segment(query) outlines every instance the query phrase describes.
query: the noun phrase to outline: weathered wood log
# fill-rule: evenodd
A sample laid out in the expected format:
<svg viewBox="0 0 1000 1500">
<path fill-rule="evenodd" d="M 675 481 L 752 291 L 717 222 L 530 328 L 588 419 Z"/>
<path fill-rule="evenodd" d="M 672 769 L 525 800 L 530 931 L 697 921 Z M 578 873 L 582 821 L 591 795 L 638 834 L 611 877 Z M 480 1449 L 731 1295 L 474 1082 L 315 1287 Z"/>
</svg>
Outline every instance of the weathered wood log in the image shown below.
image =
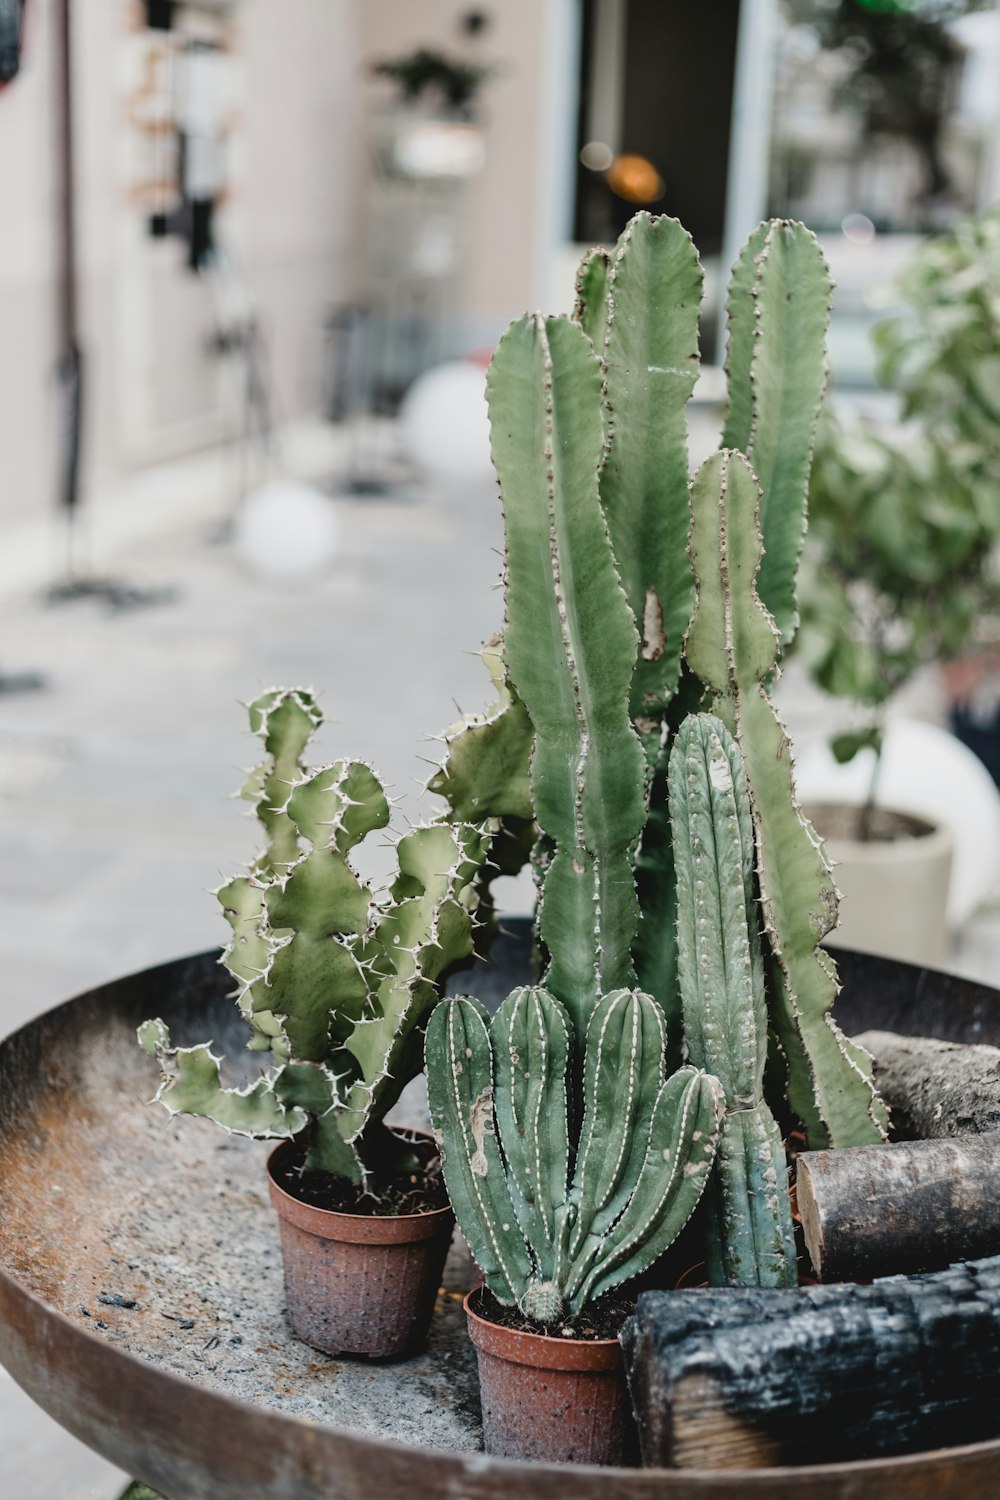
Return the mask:
<svg viewBox="0 0 1000 1500">
<path fill-rule="evenodd" d="M 910 1139 L 927 1139 L 1000 1130 L 1000 1048 L 982 1045 L 965 1045 L 921 1037 L 915 1038 L 882 1031 L 869 1031 L 855 1038 L 875 1057 L 875 1081 L 891 1112 L 895 1136 Z"/>
<path fill-rule="evenodd" d="M 889 1274 L 938 1271 L 960 1260 L 1000 1253 L 1000 1133 L 801 1153 L 796 1162 L 797 1202 L 807 1247 L 816 1274 L 824 1281 L 865 1280 Z"/>
<path fill-rule="evenodd" d="M 923 1277 L 897 1277 L 871 1284 L 806 1287 L 787 1291 L 735 1288 L 643 1293 L 621 1336 L 645 1465 L 666 1467 L 735 1468 L 859 1459 L 990 1439 L 1000 1434 L 1000 1256 Z"/>
</svg>

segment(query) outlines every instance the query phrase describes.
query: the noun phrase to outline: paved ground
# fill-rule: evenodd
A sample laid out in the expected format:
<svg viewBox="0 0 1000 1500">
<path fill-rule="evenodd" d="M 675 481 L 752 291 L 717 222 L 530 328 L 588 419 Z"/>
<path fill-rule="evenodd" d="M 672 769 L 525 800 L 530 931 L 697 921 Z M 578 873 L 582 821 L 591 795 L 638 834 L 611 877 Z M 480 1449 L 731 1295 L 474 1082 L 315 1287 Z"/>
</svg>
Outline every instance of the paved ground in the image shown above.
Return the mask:
<svg viewBox="0 0 1000 1500">
<path fill-rule="evenodd" d="M 37 668 L 50 679 L 47 692 L 0 698 L 0 1032 L 8 1031 L 76 991 L 143 966 L 221 942 L 225 931 L 209 891 L 253 853 L 254 831 L 230 797 L 255 754 L 240 704 L 274 683 L 315 685 L 331 718 L 321 734 L 323 756 L 361 755 L 374 761 L 417 817 L 416 784 L 426 773 L 422 736 L 455 718 L 454 698 L 467 708 L 481 706 L 487 682 L 474 650 L 499 624 L 499 514 L 492 482 L 401 500 L 338 501 L 343 540 L 336 567 L 316 583 L 284 589 L 250 576 L 212 536 L 226 512 L 219 463 L 205 459 L 138 482 L 97 514 L 95 559 L 136 584 L 177 585 L 178 602 L 118 615 L 93 602 L 45 609 L 37 592 L 53 555 L 49 537 L 40 527 L 9 537 L 0 554 L 0 668 Z M 13 1500 L 112 1500 L 118 1477 L 39 1414 L 5 1377 L 0 1376 L 0 1494 Z M 992 918 L 966 933 L 962 966 L 981 970 L 994 961 L 997 925 Z M 299 445 L 302 469 L 328 475 L 337 455 L 314 435 Z"/>
</svg>

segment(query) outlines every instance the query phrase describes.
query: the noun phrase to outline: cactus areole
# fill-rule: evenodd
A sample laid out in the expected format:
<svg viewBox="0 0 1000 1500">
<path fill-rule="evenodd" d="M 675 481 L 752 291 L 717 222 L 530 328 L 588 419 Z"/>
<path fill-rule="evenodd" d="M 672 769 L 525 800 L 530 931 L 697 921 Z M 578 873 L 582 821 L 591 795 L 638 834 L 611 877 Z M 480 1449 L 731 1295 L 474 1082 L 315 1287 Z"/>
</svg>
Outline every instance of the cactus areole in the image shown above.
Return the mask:
<svg viewBox="0 0 1000 1500">
<path fill-rule="evenodd" d="M 483 766 L 481 814 L 501 823 L 514 807 L 514 788 L 531 791 L 540 983 L 512 993 L 493 1018 L 470 996 L 447 1001 L 432 1014 L 425 1039 L 430 1103 L 453 1207 L 493 1296 L 542 1329 L 567 1324 L 593 1299 L 651 1266 L 686 1221 L 708 1182 L 706 1262 L 713 1283 L 784 1286 L 796 1280 L 785 1151 L 777 1120 L 798 1115 L 813 1146 L 878 1142 L 887 1127 L 867 1054 L 844 1038 L 830 1016 L 837 971 L 819 943 L 836 923 L 837 894 L 819 842 L 797 805 L 788 740 L 767 690 L 798 622 L 795 581 L 806 525 L 806 489 L 815 425 L 827 375 L 824 342 L 832 291 L 816 238 L 801 225 L 775 220 L 756 229 L 734 267 L 729 294 L 728 406 L 722 449 L 689 481 L 685 407 L 697 377 L 702 272 L 690 237 L 674 219 L 637 214 L 611 252 L 591 251 L 580 268 L 573 318 L 527 315 L 512 324 L 496 348 L 486 386 L 505 523 L 505 629 L 491 665 L 504 696 L 489 716 L 450 729 L 446 764 L 434 784 L 456 816 L 458 777 Z M 500 724 L 509 762 L 499 775 Z"/>
</svg>

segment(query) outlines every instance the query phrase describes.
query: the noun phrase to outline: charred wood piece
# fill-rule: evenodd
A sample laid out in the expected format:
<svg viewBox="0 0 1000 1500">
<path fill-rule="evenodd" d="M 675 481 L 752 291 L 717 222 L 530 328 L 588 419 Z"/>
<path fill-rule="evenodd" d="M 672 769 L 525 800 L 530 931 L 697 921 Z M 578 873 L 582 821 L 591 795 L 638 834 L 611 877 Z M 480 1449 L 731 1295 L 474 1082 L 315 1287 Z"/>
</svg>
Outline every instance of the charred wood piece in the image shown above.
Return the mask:
<svg viewBox="0 0 1000 1500">
<path fill-rule="evenodd" d="M 785 1291 L 753 1288 L 707 1289 L 644 1293 L 621 1338 L 645 1466 L 692 1468 L 744 1468 L 854 1460 L 986 1440 L 1000 1435 L 1000 1256 L 925 1276 L 894 1277 L 869 1285 L 814 1286 Z"/>
</svg>

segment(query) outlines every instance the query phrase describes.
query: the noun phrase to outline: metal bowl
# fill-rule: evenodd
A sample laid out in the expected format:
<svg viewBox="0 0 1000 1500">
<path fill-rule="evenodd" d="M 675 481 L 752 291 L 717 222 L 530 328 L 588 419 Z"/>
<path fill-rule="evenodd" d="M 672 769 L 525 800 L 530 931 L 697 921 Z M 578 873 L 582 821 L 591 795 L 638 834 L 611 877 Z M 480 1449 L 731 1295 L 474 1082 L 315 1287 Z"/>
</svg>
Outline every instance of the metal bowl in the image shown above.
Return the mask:
<svg viewBox="0 0 1000 1500">
<path fill-rule="evenodd" d="M 815 1500 L 993 1500 L 1000 1491 L 1000 1441 L 886 1460 L 746 1472 L 565 1469 L 493 1459 L 474 1451 L 474 1397 L 465 1414 L 466 1452 L 388 1439 L 342 1415 L 316 1417 L 333 1379 L 327 1366 L 316 1375 L 321 1399 L 301 1415 L 241 1397 L 200 1344 L 199 1303 L 189 1319 L 178 1315 L 197 1297 L 198 1275 L 215 1276 L 204 1246 L 224 1245 L 229 1222 L 226 1194 L 238 1200 L 245 1222 L 272 1232 L 263 1190 L 256 1206 L 246 1173 L 256 1171 L 256 1143 L 234 1144 L 200 1121 L 171 1121 L 149 1105 L 156 1071 L 134 1042 L 136 1024 L 161 1014 L 181 1044 L 214 1036 L 217 1046 L 251 1067 L 224 973 L 212 952 L 165 965 L 89 992 L 27 1025 L 0 1046 L 0 1358 L 24 1389 L 75 1436 L 173 1500 L 527 1500 L 572 1493 L 574 1500 L 721 1500 L 800 1496 Z M 845 953 L 838 956 L 845 987 L 837 1015 L 849 1032 L 873 1026 L 1000 1045 L 1000 993 L 977 984 L 892 962 Z M 397 1368 L 396 1379 L 431 1382 L 432 1401 L 464 1401 L 471 1365 L 453 1340 L 447 1350 Z M 524 975 L 528 937 L 522 924 L 499 950 L 485 987 L 499 994 Z M 193 1373 L 177 1374 L 164 1341 L 169 1319 L 194 1325 Z M 356 1366 L 340 1371 L 348 1392 L 389 1378 L 383 1370 Z M 244 1238 L 227 1253 L 244 1274 L 269 1255 Z M 252 1362 L 259 1371 L 284 1357 L 261 1346 Z M 142 1284 L 136 1308 L 121 1293 Z M 152 1244 L 159 1256 L 155 1273 L 145 1263 Z M 279 1271 L 266 1263 L 271 1288 Z M 274 1387 L 292 1379 L 277 1370 Z"/>
</svg>

